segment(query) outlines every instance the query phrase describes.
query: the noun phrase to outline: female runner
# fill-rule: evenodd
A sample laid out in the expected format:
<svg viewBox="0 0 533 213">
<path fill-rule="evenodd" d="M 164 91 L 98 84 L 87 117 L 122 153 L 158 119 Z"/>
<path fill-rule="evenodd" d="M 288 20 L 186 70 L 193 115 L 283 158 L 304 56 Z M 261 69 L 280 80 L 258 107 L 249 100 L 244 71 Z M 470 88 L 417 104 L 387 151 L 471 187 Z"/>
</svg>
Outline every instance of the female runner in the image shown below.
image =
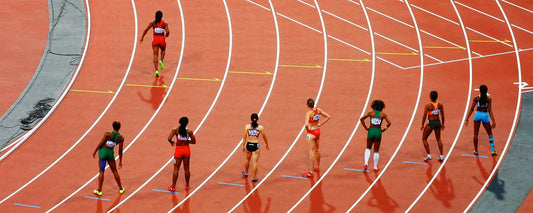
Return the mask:
<svg viewBox="0 0 533 213">
<path fill-rule="evenodd" d="M 496 123 L 493 115 L 492 108 L 492 99 L 487 95 L 488 88 L 486 85 L 482 85 L 479 87 L 480 95 L 474 97 L 472 104 L 465 121 L 464 125 L 467 126 L 469 120 L 468 120 L 472 113 L 475 107 L 477 107 L 474 117 L 474 134 L 473 138 L 474 146 L 474 154 L 478 156 L 478 137 L 480 124 L 483 123 L 483 127 L 484 127 L 488 135 L 492 153 L 490 154 L 495 155 L 499 154 L 495 151 L 494 142 L 494 138 L 492 133 L 492 129 L 496 127 Z M 492 125 L 490 124 L 492 120 Z"/>
<path fill-rule="evenodd" d="M 250 161 L 251 157 L 253 159 L 252 176 L 254 177 L 251 182 L 257 182 L 258 180 L 257 175 L 256 177 L 258 166 L 258 162 L 260 154 L 259 135 L 261 135 L 265 143 L 267 151 L 269 148 L 268 140 L 263 127 L 257 123 L 258 119 L 258 115 L 254 112 L 251 116 L 251 123 L 246 125 L 243 138 L 242 149 L 245 154 L 244 169 L 245 169 L 242 173 L 243 177 L 248 177 L 248 173 Z"/>
<path fill-rule="evenodd" d="M 174 160 L 173 158 L 174 166 L 172 184 L 168 188 L 169 191 L 175 191 L 175 187 L 177 180 L 179 174 L 178 173 L 182 162 L 183 162 L 185 174 L 186 186 L 186 190 L 190 189 L 189 183 L 190 177 L 190 172 L 189 167 L 191 154 L 189 144 L 196 144 L 196 139 L 193 131 L 189 130 L 187 127 L 189 121 L 187 117 L 181 117 L 179 121 L 180 126 L 172 129 L 168 137 L 168 141 L 173 147 L 175 144 Z M 176 141 L 171 140 L 175 135 Z"/>
<path fill-rule="evenodd" d="M 373 111 L 369 112 L 360 119 L 362 126 L 368 131 L 367 136 L 367 146 L 364 155 L 365 159 L 365 163 L 363 169 L 366 171 L 368 167 L 368 162 L 370 155 L 372 145 L 374 145 L 374 170 L 375 172 L 379 171 L 378 163 L 379 159 L 379 151 L 382 134 L 385 131 L 392 125 L 386 114 L 382 112 L 385 106 L 384 102 L 380 100 L 374 100 L 371 105 Z M 364 123 L 365 119 L 370 117 L 370 128 Z M 381 127 L 383 122 L 383 118 L 387 122 L 387 126 L 382 129 Z"/>
<path fill-rule="evenodd" d="M 438 145 L 439 150 L 440 152 L 439 161 L 444 161 L 443 150 L 443 145 L 441 139 L 441 129 L 444 130 L 445 128 L 444 124 L 445 120 L 443 104 L 437 101 L 438 95 L 437 91 L 431 91 L 430 96 L 431 102 L 426 105 L 423 112 L 422 126 L 421 129 L 423 132 L 422 139 L 427 155 L 424 159 L 425 161 L 433 159 L 430 153 L 429 145 L 427 139 L 433 130 L 435 130 L 435 135 Z M 442 119 L 442 124 L 439 118 L 439 114 Z M 427 117 L 428 121 L 426 124 L 426 118 Z"/>
<path fill-rule="evenodd" d="M 309 171 L 303 174 L 304 177 L 313 177 L 312 170 L 319 172 L 320 159 L 321 157 L 319 149 L 320 129 L 319 127 L 326 123 L 331 117 L 331 116 L 324 111 L 319 108 L 315 108 L 315 102 L 311 97 L 307 101 L 307 105 L 309 110 L 306 113 L 305 124 L 305 128 L 307 132 L 307 139 L 309 155 Z M 319 122 L 321 115 L 325 116 L 325 120 L 320 123 Z M 316 162 L 316 167 L 314 166 Z"/>
<path fill-rule="evenodd" d="M 158 62 L 162 71 L 164 67 L 163 61 L 165 56 L 166 44 L 165 37 L 169 37 L 169 28 L 167 23 L 162 20 L 163 15 L 161 11 L 157 11 L 155 15 L 155 20 L 149 23 L 145 29 L 141 37 L 140 42 L 142 42 L 144 37 L 150 28 L 153 28 L 153 38 L 152 45 L 154 57 L 153 58 L 153 63 L 155 71 L 155 77 L 159 77 L 160 75 L 158 71 Z M 161 49 L 161 58 L 162 59 L 158 60 L 159 49 Z"/>
<path fill-rule="evenodd" d="M 98 189 L 94 190 L 94 194 L 101 196 L 103 194 L 102 189 L 103 182 L 104 178 L 104 174 L 106 162 L 108 163 L 111 170 L 119 187 L 119 193 L 124 193 L 125 191 L 124 187 L 121 185 L 121 181 L 116 166 L 114 152 L 114 148 L 117 144 L 119 147 L 119 170 L 122 166 L 122 157 L 124 137 L 118 132 L 121 127 L 121 123 L 118 121 L 114 121 L 112 124 L 114 130 L 111 132 L 106 132 L 100 142 L 97 146 L 93 153 L 93 158 L 95 158 L 98 150 L 99 163 Z"/>
</svg>

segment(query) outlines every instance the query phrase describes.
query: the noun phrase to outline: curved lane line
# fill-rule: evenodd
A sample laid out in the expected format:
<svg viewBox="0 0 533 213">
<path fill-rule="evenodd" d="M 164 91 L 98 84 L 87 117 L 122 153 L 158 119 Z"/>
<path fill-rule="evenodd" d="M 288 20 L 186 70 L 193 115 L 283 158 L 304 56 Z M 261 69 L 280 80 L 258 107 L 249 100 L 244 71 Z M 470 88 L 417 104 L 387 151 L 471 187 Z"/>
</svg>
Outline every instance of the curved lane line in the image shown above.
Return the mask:
<svg viewBox="0 0 533 213">
<path fill-rule="evenodd" d="M 375 44 L 374 35 L 368 14 L 362 0 L 359 0 L 368 24 L 368 30 L 370 34 L 372 50 L 372 72 L 370 84 L 367 96 L 364 107 L 361 113 L 360 117 L 362 117 L 366 111 L 369 103 L 373 88 L 374 82 L 376 60 Z M 345 145 L 341 151 L 334 160 L 331 165 L 309 190 L 306 194 L 302 196 L 300 200 L 293 205 L 293 207 L 287 212 L 293 212 L 296 207 L 310 194 L 327 175 L 332 169 L 341 157 L 352 140 L 360 124 L 360 120 L 358 118 L 357 123 Z"/>
<path fill-rule="evenodd" d="M 411 126 L 414 120 L 416 112 L 418 108 L 423 84 L 424 66 L 424 62 L 423 58 L 424 56 L 423 51 L 423 47 L 421 41 L 420 31 L 417 24 L 416 19 L 410 6 L 409 5 L 408 0 L 405 0 L 404 2 L 409 10 L 411 16 L 416 30 L 419 45 L 420 53 L 420 61 L 421 65 L 420 70 L 420 81 L 418 95 L 415 107 L 412 114 L 409 124 L 400 143 L 395 151 L 391 157 L 391 159 L 384 168 L 379 174 L 374 181 L 367 189 L 351 207 L 346 211 L 353 211 L 354 207 L 361 201 L 377 182 L 385 172 L 389 166 L 395 158 L 403 144 L 404 143 Z"/>
<path fill-rule="evenodd" d="M 521 98 L 522 92 L 522 87 L 520 86 L 518 88 L 518 94 L 517 105 L 515 113 L 515 116 L 511 130 L 508 137 L 507 141 L 498 161 L 493 170 L 482 187 L 480 189 L 478 193 L 471 202 L 466 208 L 464 212 L 468 212 L 472 208 L 493 178 L 499 167 L 504 158 L 503 157 L 506 153 L 512 138 L 515 131 L 519 116 L 522 97 Z M 500 3 L 499 0 L 495 0 L 505 20 L 505 22 L 511 35 L 513 44 L 515 51 L 517 63 L 517 68 L 519 81 L 520 85 L 522 82 L 521 67 L 521 62 L 519 54 L 518 45 L 517 45 L 514 33 L 507 16 Z"/>
<path fill-rule="evenodd" d="M 452 5 L 459 20 L 460 25 L 464 35 L 466 45 L 466 49 L 468 54 L 470 78 L 468 94 L 463 116 L 462 121 L 466 120 L 466 116 L 470 103 L 470 99 L 472 91 L 472 77 L 473 73 L 472 60 L 472 56 L 470 46 L 470 44 L 466 30 L 466 28 L 464 24 L 457 8 L 453 0 L 449 0 Z M 458 131 L 453 143 L 449 151 L 444 160 L 441 164 L 439 168 L 433 176 L 432 178 L 423 190 L 415 200 L 408 208 L 405 212 L 409 212 L 416 204 L 429 188 L 440 173 L 442 169 L 445 165 L 455 146 L 458 140 L 464 126 L 461 124 Z"/>
<path fill-rule="evenodd" d="M 232 208 L 227 212 L 233 212 L 239 206 L 251 195 L 264 183 L 279 166 L 284 160 L 290 152 L 302 134 L 304 130 L 304 126 L 303 125 L 296 138 L 288 149 L 279 161 L 261 181 L 255 185 L 255 187 Z M 328 50 L 327 45 L 327 34 L 325 30 L 325 26 L 324 21 L 316 0 L 313 0 L 316 6 L 320 17 L 323 33 L 322 33 L 324 41 L 324 58 L 323 73 L 319 90 L 316 99 L 315 99 L 317 104 L 319 100 L 322 92 L 327 71 L 327 64 L 328 60 L 327 53 Z M 273 5 L 271 1 L 272 0 L 268 0 L 275 20 L 277 24 L 277 21 Z M 279 42 L 279 31 L 276 24 L 276 26 L 278 37 Z"/>
<path fill-rule="evenodd" d="M 29 131 L 24 134 L 14 141 L 8 146 L 14 145 L 13 148 L 0 157 L 0 162 L 8 156 L 31 136 L 51 115 L 59 105 L 69 91 L 76 79 L 83 64 L 89 44 L 91 28 L 90 13 L 90 9 L 88 4 L 88 0 L 86 0 L 87 27 L 87 31 L 86 40 L 83 52 L 80 59 L 80 62 L 69 83 L 59 98 L 55 103 L 47 114 Z M 2 152 L 8 148 L 4 147 L 0 152 Z M 1 203 L 4 201 L 0 202 Z"/>
</svg>

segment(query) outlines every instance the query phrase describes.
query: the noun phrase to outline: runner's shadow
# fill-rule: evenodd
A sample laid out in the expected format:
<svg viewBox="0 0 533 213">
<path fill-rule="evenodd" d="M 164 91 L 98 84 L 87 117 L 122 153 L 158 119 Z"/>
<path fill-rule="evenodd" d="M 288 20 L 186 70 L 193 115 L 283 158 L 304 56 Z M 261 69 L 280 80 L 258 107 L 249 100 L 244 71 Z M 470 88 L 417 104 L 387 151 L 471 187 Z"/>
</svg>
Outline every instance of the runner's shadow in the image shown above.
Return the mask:
<svg viewBox="0 0 533 213">
<path fill-rule="evenodd" d="M 119 203 L 123 195 L 124 194 L 119 194 L 115 199 L 112 204 L 105 212 L 109 211 L 111 209 Z M 102 200 L 98 199 L 97 200 L 97 205 L 96 212 L 99 213 L 103 213 L 103 207 Z M 116 212 L 120 212 L 120 209 L 118 208 L 114 211 Z"/>
<path fill-rule="evenodd" d="M 379 179 L 376 183 L 371 189 L 372 196 L 368 202 L 368 206 L 373 207 L 379 208 L 382 212 L 395 212 L 395 211 L 398 207 L 399 206 L 397 202 L 390 197 L 388 195 L 385 188 L 382 184 L 381 179 Z M 372 181 L 369 176 L 367 172 L 364 172 L 367 182 L 372 183 Z M 374 174 L 377 175 L 377 173 Z"/>
<path fill-rule="evenodd" d="M 267 200 L 268 203 L 263 211 L 261 211 L 262 206 L 262 202 L 261 198 L 259 194 L 259 190 L 255 190 L 244 202 L 244 205 L 243 205 L 245 212 L 269 212 L 271 201 L 271 200 L 270 196 Z M 255 182 L 252 186 L 247 180 L 245 182 L 245 186 L 246 194 L 250 193 L 252 189 L 252 187 L 255 188 Z"/>
<path fill-rule="evenodd" d="M 180 212 L 189 213 L 190 211 L 189 203 L 190 199 L 187 199 L 182 205 L 174 210 L 174 212 Z M 173 207 L 179 204 L 179 201 L 176 195 L 178 193 L 171 193 L 172 196 L 171 200 L 172 198 Z M 189 190 L 188 192 L 186 189 L 184 198 L 188 196 L 189 194 Z"/>
<path fill-rule="evenodd" d="M 499 172 L 497 172 L 490 184 L 487 190 L 490 191 L 495 194 L 496 198 L 499 200 L 503 200 L 505 199 L 504 194 L 506 193 L 505 188 L 505 181 L 500 179 L 499 178 L 498 176 Z M 495 165 L 497 160 L 497 158 L 496 157 L 493 157 L 493 169 Z"/>
<path fill-rule="evenodd" d="M 322 188 L 322 183 L 321 181 L 309 195 L 311 204 L 310 212 L 335 212 L 336 208 L 332 205 L 328 203 L 326 203 L 323 195 Z M 314 178 L 312 182 L 311 180 L 311 188 L 315 183 Z"/>
<path fill-rule="evenodd" d="M 436 177 L 430 189 L 435 198 L 441 202 L 446 208 L 450 208 L 452 204 L 449 202 L 455 198 L 455 194 L 453 184 L 451 179 L 447 178 L 446 173 L 446 167 L 443 167 L 437 179 Z"/>
<path fill-rule="evenodd" d="M 154 110 L 157 109 L 163 100 L 166 93 L 166 87 L 163 76 L 159 77 L 154 78 L 154 81 L 150 90 L 151 97 L 149 98 L 144 98 L 141 92 L 139 90 L 138 95 L 142 101 L 152 104 L 152 107 Z"/>
</svg>

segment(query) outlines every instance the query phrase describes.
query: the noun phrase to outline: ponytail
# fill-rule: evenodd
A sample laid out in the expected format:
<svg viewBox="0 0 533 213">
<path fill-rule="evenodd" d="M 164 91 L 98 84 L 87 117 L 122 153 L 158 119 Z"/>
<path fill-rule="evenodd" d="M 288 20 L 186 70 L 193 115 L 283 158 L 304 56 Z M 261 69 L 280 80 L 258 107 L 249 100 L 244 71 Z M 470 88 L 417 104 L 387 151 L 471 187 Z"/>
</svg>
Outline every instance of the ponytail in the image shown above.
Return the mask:
<svg viewBox="0 0 533 213">
<path fill-rule="evenodd" d="M 178 130 L 178 134 L 183 137 L 187 137 L 187 129 L 186 127 L 188 123 L 188 118 L 186 117 L 181 117 L 179 121 L 180 125 Z"/>
<path fill-rule="evenodd" d="M 257 124 L 258 118 L 258 114 L 254 113 L 251 115 L 251 125 L 253 128 L 257 128 L 258 126 L 258 122 Z"/>
<path fill-rule="evenodd" d="M 161 11 L 157 11 L 155 15 L 155 19 L 154 24 L 155 24 L 159 23 L 162 19 L 163 14 L 162 13 Z"/>
<path fill-rule="evenodd" d="M 480 97 L 479 104 L 482 105 L 486 104 L 487 102 L 487 93 L 488 89 L 486 85 L 481 85 L 479 88 L 480 93 Z"/>
</svg>

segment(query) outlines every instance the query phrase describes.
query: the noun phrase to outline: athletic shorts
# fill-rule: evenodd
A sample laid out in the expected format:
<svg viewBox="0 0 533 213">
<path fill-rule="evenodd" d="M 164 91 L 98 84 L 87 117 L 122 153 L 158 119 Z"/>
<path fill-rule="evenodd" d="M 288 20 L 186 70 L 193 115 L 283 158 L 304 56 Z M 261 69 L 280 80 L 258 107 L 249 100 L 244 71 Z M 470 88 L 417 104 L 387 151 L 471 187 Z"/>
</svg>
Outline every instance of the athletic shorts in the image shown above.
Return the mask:
<svg viewBox="0 0 533 213">
<path fill-rule="evenodd" d="M 367 138 L 370 139 L 376 140 L 380 140 L 382 136 L 382 132 L 380 127 L 370 127 L 367 134 Z"/>
<path fill-rule="evenodd" d="M 251 142 L 247 142 L 246 146 L 246 150 L 250 152 L 254 152 L 258 150 L 260 146 L 260 144 L 259 143 Z"/>
<path fill-rule="evenodd" d="M 483 123 L 489 123 L 490 121 L 489 117 L 489 113 L 487 112 L 476 111 L 474 116 L 474 120 L 475 122 L 480 121 Z"/>
<path fill-rule="evenodd" d="M 115 159 L 114 155 L 114 151 L 115 150 L 111 149 L 105 147 L 101 147 L 103 148 L 100 148 L 98 155 L 100 159 L 105 160 L 113 160 Z"/>
<path fill-rule="evenodd" d="M 430 127 L 431 128 L 435 130 L 438 129 L 440 129 L 442 125 L 441 124 L 440 120 L 438 119 L 434 120 L 428 120 L 428 124 Z"/>
<path fill-rule="evenodd" d="M 175 158 L 190 157 L 191 155 L 190 148 L 187 144 L 187 146 L 176 146 L 175 149 L 174 156 Z"/>
<path fill-rule="evenodd" d="M 163 51 L 166 47 L 166 44 L 165 37 L 163 36 L 155 36 L 153 37 L 152 46 L 159 46 Z"/>
<path fill-rule="evenodd" d="M 318 128 L 313 130 L 308 131 L 308 134 L 314 135 L 317 139 L 320 137 L 320 129 Z"/>
</svg>

